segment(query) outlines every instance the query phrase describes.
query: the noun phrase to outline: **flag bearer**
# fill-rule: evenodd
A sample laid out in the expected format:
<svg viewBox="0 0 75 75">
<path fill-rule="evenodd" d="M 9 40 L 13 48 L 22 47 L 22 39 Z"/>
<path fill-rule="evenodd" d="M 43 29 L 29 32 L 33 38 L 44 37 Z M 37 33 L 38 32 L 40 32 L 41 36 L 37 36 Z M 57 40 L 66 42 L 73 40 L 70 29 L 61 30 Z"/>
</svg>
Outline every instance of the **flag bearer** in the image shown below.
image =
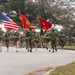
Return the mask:
<svg viewBox="0 0 75 75">
<path fill-rule="evenodd" d="M 32 52 L 32 48 L 34 35 L 34 32 L 30 26 L 30 31 L 29 29 L 26 33 L 26 39 L 27 47 L 28 51 Z"/>
</svg>

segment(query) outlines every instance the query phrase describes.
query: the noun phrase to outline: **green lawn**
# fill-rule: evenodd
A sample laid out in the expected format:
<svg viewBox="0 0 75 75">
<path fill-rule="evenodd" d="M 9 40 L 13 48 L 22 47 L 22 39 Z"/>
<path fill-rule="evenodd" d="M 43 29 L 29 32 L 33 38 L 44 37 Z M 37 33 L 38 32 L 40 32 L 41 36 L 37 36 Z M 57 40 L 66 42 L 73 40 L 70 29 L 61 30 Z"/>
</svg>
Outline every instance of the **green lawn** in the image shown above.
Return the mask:
<svg viewBox="0 0 75 75">
<path fill-rule="evenodd" d="M 63 50 L 64 49 L 73 49 L 74 51 L 75 47 L 75 46 L 64 46 Z M 13 46 L 13 42 L 12 43 L 11 41 L 10 46 Z M 61 49 L 63 47 L 59 46 L 57 48 Z M 3 43 L 3 46 L 5 46 L 5 42 L 1 42 Z"/>
<path fill-rule="evenodd" d="M 75 46 L 64 46 L 64 48 L 75 49 Z"/>
<path fill-rule="evenodd" d="M 75 46 L 64 46 L 63 50 L 64 49 L 75 49 Z M 59 45 L 57 48 L 61 48 Z"/>
<path fill-rule="evenodd" d="M 2 45 L 5 46 L 6 46 L 5 42 L 2 42 Z M 10 46 L 13 46 L 13 42 L 12 43 L 11 41 Z"/>
<path fill-rule="evenodd" d="M 75 75 L 75 60 L 73 63 L 63 66 L 58 67 L 48 75 Z"/>
</svg>

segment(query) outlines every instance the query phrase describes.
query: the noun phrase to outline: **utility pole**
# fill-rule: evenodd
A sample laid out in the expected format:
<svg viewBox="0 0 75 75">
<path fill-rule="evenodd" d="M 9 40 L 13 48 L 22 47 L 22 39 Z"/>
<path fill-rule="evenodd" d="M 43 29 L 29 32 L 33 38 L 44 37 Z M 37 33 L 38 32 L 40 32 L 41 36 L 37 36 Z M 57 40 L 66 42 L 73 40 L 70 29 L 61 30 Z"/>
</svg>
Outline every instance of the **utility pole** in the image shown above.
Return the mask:
<svg viewBox="0 0 75 75">
<path fill-rule="evenodd" d="M 6 0 L 8 1 L 8 15 L 10 19 L 10 0 Z"/>
</svg>

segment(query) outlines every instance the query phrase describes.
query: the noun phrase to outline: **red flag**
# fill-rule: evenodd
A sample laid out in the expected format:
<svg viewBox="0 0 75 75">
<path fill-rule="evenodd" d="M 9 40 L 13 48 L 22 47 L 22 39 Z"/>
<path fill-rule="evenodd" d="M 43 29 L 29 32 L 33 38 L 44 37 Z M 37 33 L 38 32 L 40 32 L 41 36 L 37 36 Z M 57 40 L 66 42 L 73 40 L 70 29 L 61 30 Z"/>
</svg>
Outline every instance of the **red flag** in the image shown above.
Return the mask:
<svg viewBox="0 0 75 75">
<path fill-rule="evenodd" d="M 45 20 L 41 18 L 38 18 L 40 23 L 43 30 L 47 30 L 52 27 L 52 23 L 48 22 Z"/>
<path fill-rule="evenodd" d="M 36 30 L 34 26 L 31 24 L 29 22 L 24 15 L 20 13 L 20 18 L 23 24 L 23 28 L 26 29 L 28 29 L 33 28 L 31 29 Z"/>
</svg>

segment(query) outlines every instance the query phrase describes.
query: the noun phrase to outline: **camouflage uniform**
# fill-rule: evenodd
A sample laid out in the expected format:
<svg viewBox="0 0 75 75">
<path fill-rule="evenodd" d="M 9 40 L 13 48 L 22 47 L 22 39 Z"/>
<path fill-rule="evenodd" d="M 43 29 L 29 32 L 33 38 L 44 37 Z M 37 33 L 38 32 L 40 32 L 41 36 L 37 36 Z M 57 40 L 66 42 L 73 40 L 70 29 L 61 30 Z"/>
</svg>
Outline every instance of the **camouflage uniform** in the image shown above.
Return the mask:
<svg viewBox="0 0 75 75">
<path fill-rule="evenodd" d="M 19 33 L 18 32 L 14 32 L 14 42 L 20 41 L 19 40 Z"/>
<path fill-rule="evenodd" d="M 40 36 L 36 35 L 34 37 L 34 42 L 38 44 L 40 42 L 39 37 Z"/>
<path fill-rule="evenodd" d="M 3 40 L 3 37 L 4 31 L 0 30 L 0 42 L 4 41 Z"/>
<path fill-rule="evenodd" d="M 21 34 L 23 35 L 20 35 L 20 39 L 21 47 L 23 46 L 24 48 L 23 43 L 24 42 L 26 41 L 26 37 L 25 34 Z"/>
<path fill-rule="evenodd" d="M 4 31 L 0 30 L 0 53 L 2 50 L 2 45 L 3 37 Z"/>
<path fill-rule="evenodd" d="M 44 38 L 44 40 L 46 44 L 45 48 L 47 49 L 45 50 L 48 50 L 48 48 L 50 53 L 50 45 L 51 37 L 49 33 L 47 33 Z"/>
<path fill-rule="evenodd" d="M 11 36 L 10 31 L 6 31 L 8 32 L 5 32 L 4 39 L 5 39 L 5 43 L 7 48 L 7 53 L 9 50 L 9 46 L 10 34 Z"/>
<path fill-rule="evenodd" d="M 16 47 L 16 52 L 18 52 L 19 45 L 20 35 L 18 31 L 18 29 L 14 34 L 14 43 Z"/>
<path fill-rule="evenodd" d="M 28 52 L 30 47 L 30 52 L 32 52 L 32 41 L 34 37 L 34 32 L 31 30 L 30 30 L 26 32 L 26 42 L 28 50 Z"/>
<path fill-rule="evenodd" d="M 57 50 L 56 46 L 57 42 L 57 39 L 56 39 L 58 35 L 57 34 L 54 30 L 54 28 L 50 34 L 51 38 L 51 46 L 53 50 L 52 52 L 54 52 L 54 48 L 55 50 L 56 52 Z"/>
<path fill-rule="evenodd" d="M 59 45 L 63 47 L 62 48 L 64 47 L 65 43 L 65 37 L 62 33 L 60 34 L 59 35 Z"/>
<path fill-rule="evenodd" d="M 45 42 L 48 43 L 50 42 L 51 38 L 49 34 L 47 34 L 44 39 L 45 39 Z"/>
</svg>

